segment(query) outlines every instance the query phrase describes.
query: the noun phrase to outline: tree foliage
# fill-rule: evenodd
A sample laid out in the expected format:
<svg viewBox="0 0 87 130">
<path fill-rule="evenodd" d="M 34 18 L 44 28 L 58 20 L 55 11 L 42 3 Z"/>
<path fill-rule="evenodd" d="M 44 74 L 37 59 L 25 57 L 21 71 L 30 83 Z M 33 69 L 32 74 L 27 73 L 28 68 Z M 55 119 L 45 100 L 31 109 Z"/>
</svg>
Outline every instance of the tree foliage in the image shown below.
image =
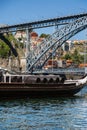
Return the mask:
<svg viewBox="0 0 87 130">
<path fill-rule="evenodd" d="M 7 58 L 9 56 L 10 48 L 9 49 L 8 45 L 6 45 L 1 39 L 0 41 L 0 57 L 3 58 Z"/>
<path fill-rule="evenodd" d="M 84 56 L 79 54 L 78 50 L 76 48 L 73 53 L 74 54 L 70 54 L 70 53 L 65 54 L 64 59 L 68 60 L 72 60 L 74 62 L 72 63 L 78 64 L 83 62 L 84 60 Z"/>
<path fill-rule="evenodd" d="M 67 60 L 71 59 L 71 54 L 69 53 L 67 53 L 64 57 L 65 60 Z"/>
<path fill-rule="evenodd" d="M 42 33 L 40 36 L 40 38 L 46 38 L 51 35 Z"/>
</svg>

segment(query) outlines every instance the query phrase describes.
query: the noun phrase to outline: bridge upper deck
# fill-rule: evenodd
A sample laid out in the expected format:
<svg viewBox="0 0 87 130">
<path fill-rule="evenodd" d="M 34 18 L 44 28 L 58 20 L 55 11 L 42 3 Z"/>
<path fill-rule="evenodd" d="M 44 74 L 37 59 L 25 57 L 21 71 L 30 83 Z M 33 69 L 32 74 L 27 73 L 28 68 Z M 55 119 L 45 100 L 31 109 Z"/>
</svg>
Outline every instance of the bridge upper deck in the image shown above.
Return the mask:
<svg viewBox="0 0 87 130">
<path fill-rule="evenodd" d="M 18 30 L 33 29 L 41 28 L 53 26 L 62 25 L 70 23 L 68 22 L 72 22 L 72 21 L 84 16 L 87 16 L 87 13 L 83 13 L 75 15 L 61 17 L 57 17 L 55 18 L 42 20 L 31 22 L 19 24 L 13 25 L 9 25 L 0 27 L 0 33 L 10 32 L 14 32 Z"/>
</svg>

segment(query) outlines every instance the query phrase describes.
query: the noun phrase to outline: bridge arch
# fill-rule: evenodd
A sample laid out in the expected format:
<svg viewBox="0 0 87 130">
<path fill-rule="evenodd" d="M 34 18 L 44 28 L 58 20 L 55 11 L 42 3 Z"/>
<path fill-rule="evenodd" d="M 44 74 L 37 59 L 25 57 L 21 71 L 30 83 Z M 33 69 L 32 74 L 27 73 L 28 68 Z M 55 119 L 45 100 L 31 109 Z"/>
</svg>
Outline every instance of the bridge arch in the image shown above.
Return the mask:
<svg viewBox="0 0 87 130">
<path fill-rule="evenodd" d="M 41 68 L 45 63 L 52 55 L 58 48 L 59 47 L 61 47 L 64 42 L 69 39 L 76 34 L 81 31 L 85 29 L 86 27 L 87 29 L 87 16 L 84 17 L 80 18 L 71 23 L 70 23 L 67 25 L 66 25 L 60 29 L 55 32 L 50 36 L 38 45 L 36 50 L 31 51 L 28 56 L 27 59 L 27 71 L 28 71 L 32 70 L 33 66 L 35 68 L 37 68 L 37 65 L 38 63 Z"/>
</svg>

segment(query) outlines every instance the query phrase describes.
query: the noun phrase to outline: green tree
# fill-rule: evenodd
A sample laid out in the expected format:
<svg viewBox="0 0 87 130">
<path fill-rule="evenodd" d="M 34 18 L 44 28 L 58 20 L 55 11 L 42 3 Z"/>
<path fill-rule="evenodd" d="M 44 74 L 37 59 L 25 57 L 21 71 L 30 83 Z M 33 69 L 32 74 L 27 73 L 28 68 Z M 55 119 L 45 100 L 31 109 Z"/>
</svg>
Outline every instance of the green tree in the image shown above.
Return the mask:
<svg viewBox="0 0 87 130">
<path fill-rule="evenodd" d="M 80 55 L 77 49 L 76 48 L 73 54 L 68 53 L 67 52 L 63 58 L 66 60 L 70 60 L 70 58 L 73 62 L 74 63 L 78 65 L 79 64 L 84 62 L 84 55 Z"/>
<path fill-rule="evenodd" d="M 40 36 L 40 38 L 46 38 L 51 35 L 42 33 Z"/>
<path fill-rule="evenodd" d="M 7 45 L 2 41 L 0 39 L 0 57 L 3 58 L 7 58 L 9 55 L 10 48 L 7 46 L 9 45 Z"/>
<path fill-rule="evenodd" d="M 80 56 L 76 48 L 74 52 L 72 55 L 72 59 L 74 63 L 79 64 L 80 62 Z"/>
<path fill-rule="evenodd" d="M 64 59 L 67 60 L 72 59 L 71 54 L 67 53 L 66 55 L 65 53 Z"/>
</svg>

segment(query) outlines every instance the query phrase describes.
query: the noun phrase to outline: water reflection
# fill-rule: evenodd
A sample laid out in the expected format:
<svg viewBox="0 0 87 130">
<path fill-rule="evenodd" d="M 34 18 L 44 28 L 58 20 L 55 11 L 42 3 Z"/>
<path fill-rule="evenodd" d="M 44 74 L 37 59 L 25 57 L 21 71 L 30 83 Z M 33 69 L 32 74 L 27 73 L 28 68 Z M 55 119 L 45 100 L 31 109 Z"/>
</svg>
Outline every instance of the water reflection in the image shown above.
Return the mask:
<svg viewBox="0 0 87 130">
<path fill-rule="evenodd" d="M 87 98 L 86 94 L 80 94 L 78 95 L 73 97 L 53 98 L 39 98 L 33 99 L 29 98 L 21 99 L 4 99 L 6 100 L 1 99 L 0 102 L 0 129 L 3 130 L 86 130 L 87 128 Z M 86 88 L 85 87 L 84 92 L 86 92 Z"/>
</svg>

